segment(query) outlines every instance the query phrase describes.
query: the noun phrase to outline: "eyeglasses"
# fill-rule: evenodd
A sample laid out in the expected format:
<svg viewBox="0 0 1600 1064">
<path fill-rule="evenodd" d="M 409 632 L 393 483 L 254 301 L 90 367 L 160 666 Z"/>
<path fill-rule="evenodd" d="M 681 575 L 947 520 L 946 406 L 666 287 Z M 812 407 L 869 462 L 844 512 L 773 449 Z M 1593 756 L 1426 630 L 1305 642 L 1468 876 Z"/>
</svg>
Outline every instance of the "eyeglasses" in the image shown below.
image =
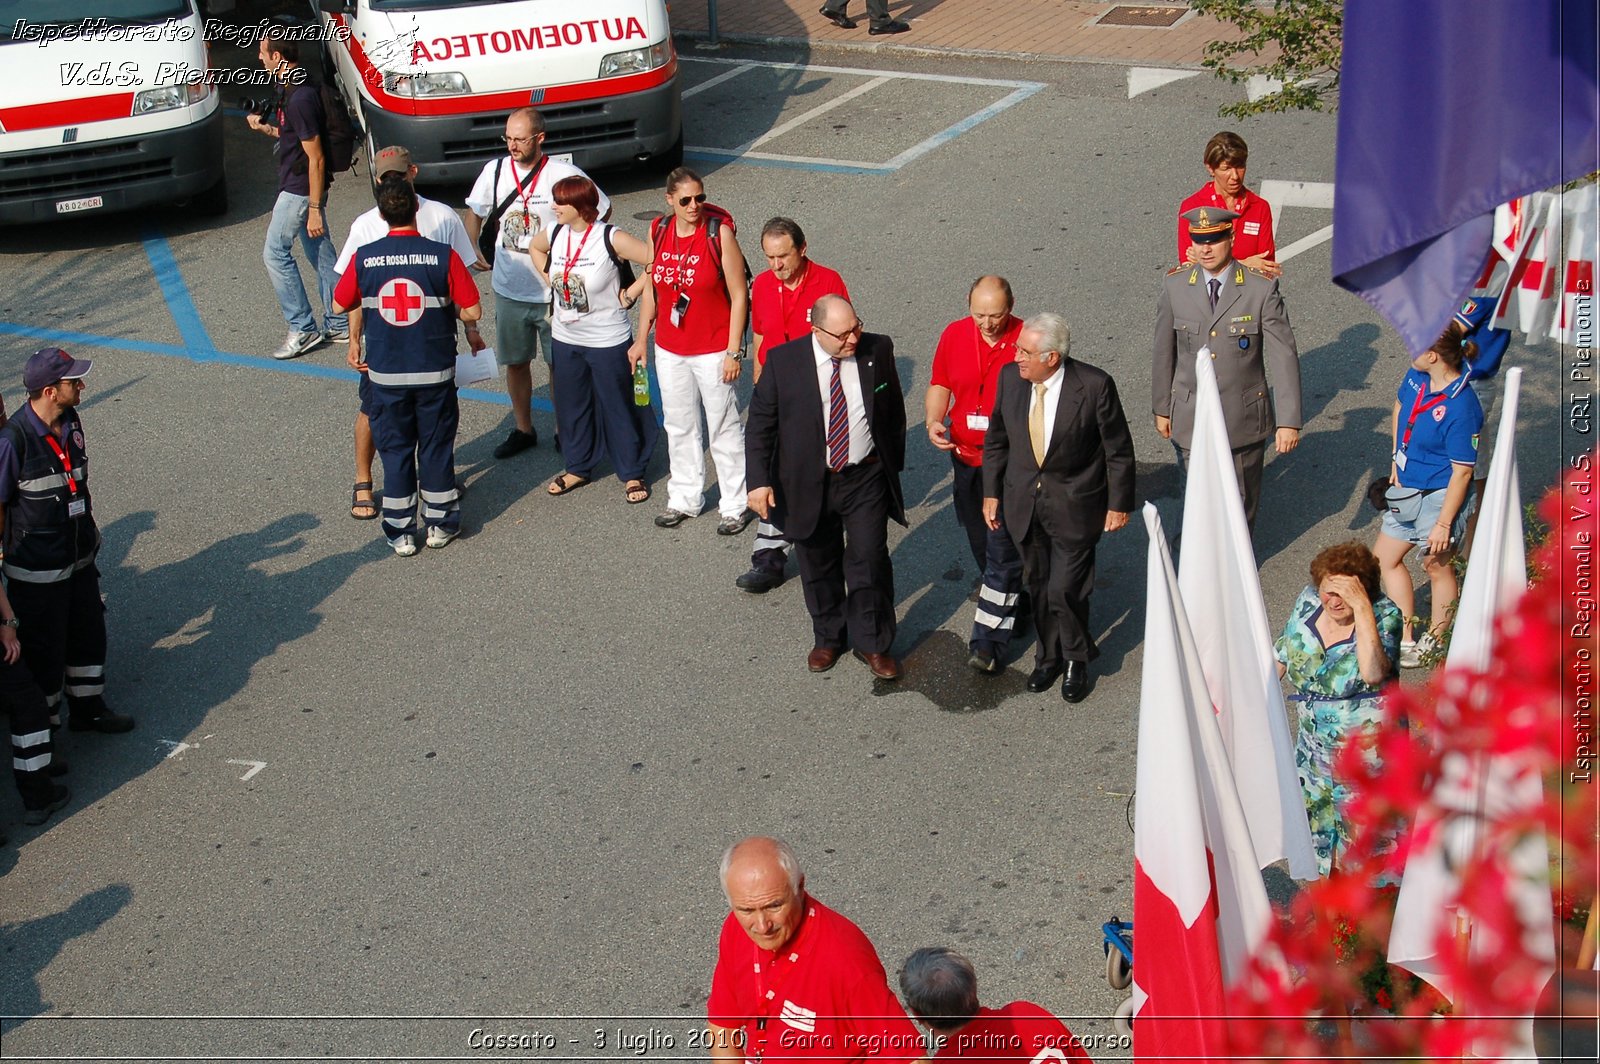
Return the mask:
<svg viewBox="0 0 1600 1064">
<path fill-rule="evenodd" d="M 501 139 L 508 145 L 527 143 L 532 143 L 538 137 L 531 135 L 524 137 L 503 136 Z"/>
<path fill-rule="evenodd" d="M 1037 360 L 1042 360 L 1045 356 L 1055 352 L 1047 350 L 1037 351 L 1031 350 L 1019 344 L 1017 346 L 1018 352 L 1030 358 Z"/>
<path fill-rule="evenodd" d="M 816 330 L 841 342 L 853 337 L 857 337 L 862 333 L 865 322 L 858 318 L 853 326 L 842 332 L 836 333 L 823 329 L 819 326 L 813 326 Z"/>
<path fill-rule="evenodd" d="M 707 195 L 703 192 L 697 195 L 686 195 L 678 198 L 677 203 L 679 206 L 686 207 L 692 203 L 699 204 L 705 203 L 707 199 Z"/>
</svg>

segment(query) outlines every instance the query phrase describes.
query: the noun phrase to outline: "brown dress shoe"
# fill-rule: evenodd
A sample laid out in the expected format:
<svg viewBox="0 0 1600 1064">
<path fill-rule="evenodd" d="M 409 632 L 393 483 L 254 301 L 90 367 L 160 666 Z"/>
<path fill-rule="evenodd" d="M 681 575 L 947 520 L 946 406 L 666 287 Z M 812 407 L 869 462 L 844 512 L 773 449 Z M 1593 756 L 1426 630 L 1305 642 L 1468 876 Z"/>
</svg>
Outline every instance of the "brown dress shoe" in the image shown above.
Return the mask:
<svg viewBox="0 0 1600 1064">
<path fill-rule="evenodd" d="M 825 672 L 832 668 L 837 661 L 841 651 L 837 648 L 817 646 L 809 654 L 807 660 L 808 669 L 815 673 Z"/>
<path fill-rule="evenodd" d="M 882 653 L 863 653 L 855 650 L 853 655 L 866 665 L 875 677 L 885 680 L 898 680 L 901 675 L 901 669 L 899 663 L 890 655 Z"/>
</svg>

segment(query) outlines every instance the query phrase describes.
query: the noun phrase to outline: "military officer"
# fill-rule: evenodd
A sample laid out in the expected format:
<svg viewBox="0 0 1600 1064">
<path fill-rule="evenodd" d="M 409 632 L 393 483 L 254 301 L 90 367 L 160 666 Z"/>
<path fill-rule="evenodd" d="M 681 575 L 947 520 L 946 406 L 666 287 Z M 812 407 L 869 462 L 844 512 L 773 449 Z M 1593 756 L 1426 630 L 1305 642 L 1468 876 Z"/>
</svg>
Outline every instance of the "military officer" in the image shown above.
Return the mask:
<svg viewBox="0 0 1600 1064">
<path fill-rule="evenodd" d="M 1204 205 L 1184 212 L 1199 261 L 1175 267 L 1166 274 L 1158 302 L 1152 361 L 1152 407 L 1157 431 L 1177 448 L 1181 466 L 1186 466 L 1194 422 L 1195 357 L 1202 350 L 1208 350 L 1215 368 L 1229 440 L 1248 524 L 1253 529 L 1258 505 L 1266 445 L 1271 437 L 1280 456 L 1297 447 L 1301 420 L 1301 390 L 1296 343 L 1277 281 L 1232 259 L 1233 212 Z M 1269 392 L 1266 366 L 1271 362 L 1273 386 Z"/>
</svg>

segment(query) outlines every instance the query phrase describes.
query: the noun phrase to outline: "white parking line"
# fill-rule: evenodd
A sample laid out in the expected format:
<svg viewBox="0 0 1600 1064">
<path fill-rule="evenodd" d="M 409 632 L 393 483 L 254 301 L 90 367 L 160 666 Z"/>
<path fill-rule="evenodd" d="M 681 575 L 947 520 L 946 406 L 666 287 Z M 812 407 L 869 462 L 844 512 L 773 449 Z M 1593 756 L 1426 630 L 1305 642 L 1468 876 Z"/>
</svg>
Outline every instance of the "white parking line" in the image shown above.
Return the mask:
<svg viewBox="0 0 1600 1064">
<path fill-rule="evenodd" d="M 729 80 L 755 67 L 753 63 L 744 63 L 709 79 L 684 90 L 681 95 L 682 99 L 686 99 Z"/>
<path fill-rule="evenodd" d="M 1174 82 L 1198 76 L 1202 71 L 1165 68 L 1132 67 L 1127 71 L 1128 98 L 1131 99 L 1141 94 Z"/>
<path fill-rule="evenodd" d="M 1281 263 L 1317 245 L 1330 240 L 1333 232 L 1333 226 L 1330 224 L 1296 241 L 1278 252 L 1277 261 Z"/>
<path fill-rule="evenodd" d="M 893 172 L 1045 88 L 1043 83 L 1013 80 L 780 62 L 761 62 L 717 57 L 680 57 L 681 62 L 725 65 L 733 68 L 685 91 L 686 97 L 756 67 L 833 74 L 867 78 L 867 82 L 734 148 L 688 145 L 685 150 L 689 154 L 791 167 L 846 172 L 873 173 Z M 904 80 L 1010 89 L 1010 94 L 929 137 L 887 161 L 852 160 L 763 152 L 755 149 L 858 96 L 893 80 Z"/>
</svg>

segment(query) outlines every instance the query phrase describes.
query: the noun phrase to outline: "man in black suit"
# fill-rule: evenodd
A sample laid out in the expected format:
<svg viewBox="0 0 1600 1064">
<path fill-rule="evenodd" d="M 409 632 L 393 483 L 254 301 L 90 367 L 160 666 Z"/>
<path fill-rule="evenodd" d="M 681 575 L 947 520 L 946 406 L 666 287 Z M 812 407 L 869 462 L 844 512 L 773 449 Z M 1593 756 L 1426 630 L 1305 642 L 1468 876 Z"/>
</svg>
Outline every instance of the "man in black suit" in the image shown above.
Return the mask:
<svg viewBox="0 0 1600 1064">
<path fill-rule="evenodd" d="M 906 413 L 889 337 L 862 332 L 862 324 L 848 300 L 831 295 L 818 298 L 811 312 L 812 334 L 773 348 L 752 397 L 746 428 L 748 507 L 783 527 L 795 542 L 806 604 L 813 620 L 814 644 L 807 665 L 814 673 L 828 670 L 848 643 L 878 679 L 898 680 L 901 667 L 889 653 L 896 632 L 892 567 L 887 546 L 887 519 L 906 525 L 899 475 L 904 463 Z"/>
<path fill-rule="evenodd" d="M 1098 653 L 1089 632 L 1089 603 L 1093 584 L 1095 549 L 1101 534 L 1125 527 L 1134 502 L 1135 461 L 1132 441 L 1114 381 L 1105 371 L 1070 359 L 1070 330 L 1061 316 L 1044 312 L 1027 319 L 1018 339 L 1015 365 L 1002 368 L 984 447 L 984 514 L 991 528 L 1000 528 L 1000 501 L 1004 500 L 1004 521 L 1020 550 L 1038 638 L 1036 665 L 1026 684 L 1031 692 L 1043 691 L 1060 675 L 1062 697 L 1079 703 L 1089 691 L 1087 662 Z"/>
</svg>

